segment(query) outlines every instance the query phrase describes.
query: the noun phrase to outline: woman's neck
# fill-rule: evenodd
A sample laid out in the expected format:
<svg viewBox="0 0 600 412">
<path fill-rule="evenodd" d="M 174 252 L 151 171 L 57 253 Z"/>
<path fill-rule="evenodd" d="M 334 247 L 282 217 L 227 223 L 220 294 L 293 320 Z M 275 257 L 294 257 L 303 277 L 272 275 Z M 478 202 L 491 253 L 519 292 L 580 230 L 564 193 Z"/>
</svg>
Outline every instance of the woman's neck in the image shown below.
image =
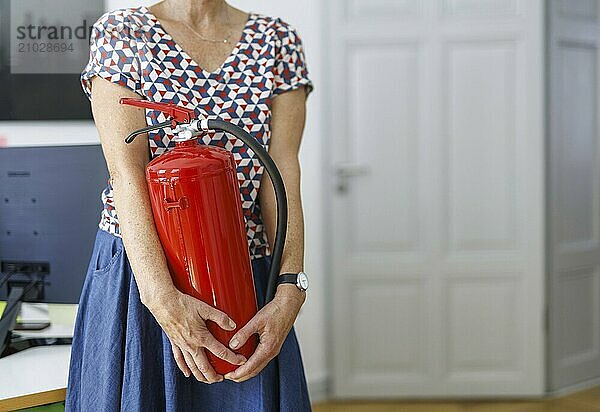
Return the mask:
<svg viewBox="0 0 600 412">
<path fill-rule="evenodd" d="M 155 5 L 166 17 L 173 20 L 182 21 L 196 27 L 202 27 L 221 22 L 227 22 L 228 18 L 228 5 L 225 0 L 163 0 L 162 2 Z"/>
</svg>

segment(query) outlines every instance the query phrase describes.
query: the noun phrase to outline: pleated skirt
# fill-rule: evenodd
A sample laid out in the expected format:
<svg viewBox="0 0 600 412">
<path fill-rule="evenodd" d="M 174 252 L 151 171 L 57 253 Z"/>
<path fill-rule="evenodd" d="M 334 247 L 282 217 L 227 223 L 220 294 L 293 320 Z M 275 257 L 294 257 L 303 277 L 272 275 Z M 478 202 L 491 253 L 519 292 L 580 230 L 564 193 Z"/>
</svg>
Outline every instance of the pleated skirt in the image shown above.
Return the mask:
<svg viewBox="0 0 600 412">
<path fill-rule="evenodd" d="M 186 378 L 178 368 L 173 357 L 169 340 L 147 308 L 141 303 L 138 290 L 121 238 L 99 229 L 80 300 L 73 340 L 66 403 L 66 411 L 201 411 L 214 412 L 243 411 L 256 412 L 279 411 L 311 411 L 310 404 L 300 350 L 294 329 L 290 331 L 278 356 L 269 363 L 258 376 L 241 383 L 225 380 L 210 385 L 196 381 L 194 377 Z M 270 258 L 265 256 L 252 262 L 258 300 L 263 300 L 266 288 Z"/>
</svg>

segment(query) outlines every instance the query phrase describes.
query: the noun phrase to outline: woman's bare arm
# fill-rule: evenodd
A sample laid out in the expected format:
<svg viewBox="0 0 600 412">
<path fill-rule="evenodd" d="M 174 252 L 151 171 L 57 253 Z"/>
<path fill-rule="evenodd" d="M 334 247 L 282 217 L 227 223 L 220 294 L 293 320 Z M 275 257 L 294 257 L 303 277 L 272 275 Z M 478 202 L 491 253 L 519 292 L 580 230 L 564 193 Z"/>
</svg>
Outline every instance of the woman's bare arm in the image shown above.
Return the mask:
<svg viewBox="0 0 600 412">
<path fill-rule="evenodd" d="M 152 313 L 171 340 L 174 356 L 180 369 L 188 376 L 192 373 L 198 380 L 210 383 L 222 380 L 222 376 L 217 375 L 204 354 L 204 347 L 216 355 L 234 364 L 242 364 L 245 360 L 243 356 L 235 354 L 212 336 L 206 327 L 204 320 L 210 319 L 226 330 L 235 329 L 235 323 L 225 314 L 199 300 L 183 294 L 176 290 L 171 279 L 166 260 L 154 223 L 145 177 L 145 167 L 149 161 L 147 135 L 140 136 L 128 146 L 123 139 L 132 131 L 146 126 L 143 110 L 119 104 L 120 97 L 140 97 L 133 92 L 96 76 L 92 82 L 92 110 L 112 182 L 114 200 L 119 221 L 124 245 L 139 291 L 141 301 Z"/>
<path fill-rule="evenodd" d="M 304 220 L 301 196 L 301 170 L 298 156 L 305 122 L 306 110 L 305 104 L 306 96 L 305 89 L 302 87 L 293 91 L 277 96 L 273 101 L 271 128 L 272 132 L 272 137 L 269 149 L 269 153 L 274 160 L 284 180 L 288 203 L 288 225 L 285 245 L 281 265 L 280 273 L 297 273 L 304 270 Z M 266 174 L 260 189 L 260 202 L 265 226 L 270 244 L 274 242 L 276 226 L 276 202 L 274 190 L 270 179 Z M 304 299 L 305 293 L 301 292 L 296 286 L 285 284 L 278 287 L 277 293 L 284 293 L 290 297 Z"/>
<path fill-rule="evenodd" d="M 146 134 L 139 137 L 129 145 L 124 142 L 124 138 L 132 131 L 146 126 L 144 110 L 130 106 L 117 104 L 120 97 L 140 98 L 137 94 L 96 76 L 92 81 L 93 92 L 92 97 L 92 110 L 112 182 L 114 198 L 124 245 L 137 282 L 141 301 L 148 306 L 159 302 L 173 293 L 174 286 L 168 271 L 165 257 L 154 224 L 144 172 L 149 159 L 149 152 Z"/>
</svg>

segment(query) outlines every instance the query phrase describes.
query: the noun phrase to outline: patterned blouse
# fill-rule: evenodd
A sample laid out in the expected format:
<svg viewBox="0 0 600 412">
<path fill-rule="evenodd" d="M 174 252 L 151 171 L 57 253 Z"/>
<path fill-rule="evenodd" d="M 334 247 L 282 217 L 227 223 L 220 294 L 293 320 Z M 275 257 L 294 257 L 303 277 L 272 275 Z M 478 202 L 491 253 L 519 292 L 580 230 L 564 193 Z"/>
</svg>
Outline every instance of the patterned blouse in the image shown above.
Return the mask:
<svg viewBox="0 0 600 412">
<path fill-rule="evenodd" d="M 308 76 L 302 44 L 294 28 L 280 19 L 250 13 L 244 27 L 242 35 L 230 54 L 219 68 L 212 72 L 204 70 L 178 45 L 148 8 L 140 7 L 107 12 L 94 25 L 91 37 L 90 59 L 80 78 L 86 94 L 91 97 L 91 77 L 99 76 L 132 90 L 148 100 L 174 103 L 193 109 L 201 116 L 215 116 L 243 127 L 268 149 L 270 139 L 271 106 L 273 98 L 279 94 L 305 85 L 308 94 L 313 88 Z M 202 143 L 220 146 L 232 151 L 236 162 L 251 258 L 258 258 L 270 253 L 257 199 L 263 168 L 251 150 L 247 150 L 243 143 L 229 134 L 214 132 L 203 136 Z M 102 193 L 103 209 L 99 228 L 120 237 L 119 222 L 113 202 L 111 181 Z M 149 144 L 151 159 L 174 147 L 169 129 L 149 133 Z M 165 121 L 164 115 L 158 111 L 146 110 L 147 125 Z"/>
</svg>

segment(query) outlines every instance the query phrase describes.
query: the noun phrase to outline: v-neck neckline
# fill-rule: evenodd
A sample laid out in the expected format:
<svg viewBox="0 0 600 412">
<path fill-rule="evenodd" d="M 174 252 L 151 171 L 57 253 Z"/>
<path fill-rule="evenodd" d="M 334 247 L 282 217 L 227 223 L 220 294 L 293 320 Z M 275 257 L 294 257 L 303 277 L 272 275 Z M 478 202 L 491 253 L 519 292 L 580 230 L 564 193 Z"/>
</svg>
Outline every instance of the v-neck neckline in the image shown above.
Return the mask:
<svg viewBox="0 0 600 412">
<path fill-rule="evenodd" d="M 245 41 L 247 34 L 247 30 L 253 19 L 254 13 L 249 11 L 247 18 L 243 27 L 241 35 L 230 53 L 220 66 L 213 71 L 208 71 L 186 52 L 172 36 L 165 29 L 161 22 L 148 7 L 142 6 L 141 8 L 146 15 L 153 21 L 154 25 L 168 41 L 171 41 L 173 45 L 181 55 L 197 68 L 207 77 L 214 77 L 223 73 L 239 52 L 240 48 Z"/>
</svg>

